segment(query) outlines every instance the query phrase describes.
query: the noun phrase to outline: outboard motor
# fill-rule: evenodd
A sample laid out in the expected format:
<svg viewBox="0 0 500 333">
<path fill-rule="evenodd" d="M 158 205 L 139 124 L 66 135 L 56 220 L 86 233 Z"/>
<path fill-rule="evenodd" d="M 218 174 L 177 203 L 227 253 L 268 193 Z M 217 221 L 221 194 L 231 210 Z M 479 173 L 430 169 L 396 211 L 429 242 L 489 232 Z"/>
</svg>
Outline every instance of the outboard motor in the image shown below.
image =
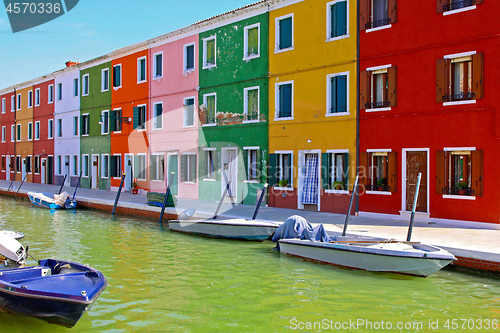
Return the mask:
<svg viewBox="0 0 500 333">
<path fill-rule="evenodd" d="M 9 267 L 9 261 L 11 261 L 19 266 L 24 266 L 27 256 L 27 251 L 19 241 L 8 235 L 0 234 L 0 255 L 4 257 L 4 265 Z"/>
</svg>

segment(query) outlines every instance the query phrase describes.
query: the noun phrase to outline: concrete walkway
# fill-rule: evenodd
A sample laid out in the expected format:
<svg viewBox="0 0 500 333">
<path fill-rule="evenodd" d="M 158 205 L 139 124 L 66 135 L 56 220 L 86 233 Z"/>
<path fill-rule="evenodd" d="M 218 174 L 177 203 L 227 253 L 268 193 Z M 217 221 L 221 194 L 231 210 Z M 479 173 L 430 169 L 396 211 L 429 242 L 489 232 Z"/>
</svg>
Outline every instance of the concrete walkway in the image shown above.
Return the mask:
<svg viewBox="0 0 500 333">
<path fill-rule="evenodd" d="M 494 271 L 500 274 L 500 224 L 475 223 L 463 221 L 441 220 L 434 220 L 428 221 L 415 221 L 411 240 L 434 245 L 444 248 L 458 257 L 460 261 L 467 261 L 467 266 L 474 268 L 474 261 L 484 261 L 486 270 Z M 400 240 L 406 240 L 408 229 L 409 221 L 393 216 L 371 214 L 370 216 L 363 215 L 350 217 L 348 229 L 349 234 L 367 235 Z M 346 215 L 269 207 L 261 207 L 257 219 L 264 220 L 283 222 L 291 215 L 301 215 L 313 224 L 323 223 L 328 231 L 332 233 L 342 232 Z M 202 218 L 212 217 L 219 202 L 188 199 L 178 199 L 175 208 L 167 208 L 165 212 L 178 215 L 184 210 L 193 207 L 197 209 L 195 217 Z M 133 209 L 159 215 L 160 208 L 146 205 L 146 193 L 132 194 L 130 192 L 122 192 L 116 214 L 120 214 L 120 207 Z M 117 192 L 78 188 L 76 199 L 80 202 L 94 203 L 100 205 L 113 206 Z M 241 217 L 251 219 L 256 207 L 239 204 L 234 206 L 228 203 L 223 203 L 218 216 L 228 218 Z M 25 194 L 29 191 L 58 193 L 60 186 L 28 183 L 24 183 L 19 193 Z M 10 185 L 10 181 L 0 180 L 0 190 L 3 194 Z M 9 191 L 16 192 L 21 182 L 14 182 Z M 72 197 L 74 191 L 73 187 L 63 187 Z"/>
</svg>

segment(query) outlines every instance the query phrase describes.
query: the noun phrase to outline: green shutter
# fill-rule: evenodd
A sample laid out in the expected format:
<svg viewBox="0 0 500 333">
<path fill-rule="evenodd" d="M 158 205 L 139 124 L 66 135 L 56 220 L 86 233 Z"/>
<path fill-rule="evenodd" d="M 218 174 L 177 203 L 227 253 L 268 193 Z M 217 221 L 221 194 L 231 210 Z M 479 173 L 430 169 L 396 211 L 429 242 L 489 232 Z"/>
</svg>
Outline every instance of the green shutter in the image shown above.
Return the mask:
<svg viewBox="0 0 500 333">
<path fill-rule="evenodd" d="M 292 154 L 290 153 L 285 155 L 288 155 L 288 163 L 289 163 L 287 167 L 288 171 L 287 169 L 288 178 L 287 178 L 289 186 L 291 186 L 292 182 L 292 178 L 293 164 Z"/>
<path fill-rule="evenodd" d="M 110 176 L 113 177 L 117 177 L 117 160 L 118 156 L 110 156 Z"/>
<path fill-rule="evenodd" d="M 277 182 L 277 173 L 276 175 L 277 169 L 277 154 L 269 154 L 268 167 L 267 178 L 268 176 L 268 183 L 270 187 L 272 186 L 276 186 Z"/>
<path fill-rule="evenodd" d="M 349 153 L 344 153 L 344 161 L 343 170 L 344 174 L 343 176 L 343 180 L 345 184 L 348 185 L 349 181 Z M 347 190 L 349 189 L 348 186 L 347 186 Z"/>
<path fill-rule="evenodd" d="M 264 171 L 262 166 L 264 165 L 262 162 L 262 153 L 261 149 L 257 149 L 256 158 L 257 177 L 257 181 L 262 182 L 263 178 L 264 180 L 263 173 Z"/>
<path fill-rule="evenodd" d="M 199 171 L 200 179 L 207 178 L 208 172 L 207 163 L 207 159 L 208 151 L 205 151 L 201 149 L 199 151 L 199 157 L 200 155 L 199 162 Z"/>
<path fill-rule="evenodd" d="M 335 77 L 331 77 L 331 92 L 330 90 L 331 96 L 331 100 L 330 111 L 331 113 L 335 113 L 338 112 L 337 105 L 337 76 L 333 76 Z"/>
<path fill-rule="evenodd" d="M 242 151 L 243 159 L 243 164 L 245 169 L 244 176 L 245 174 L 245 179 L 248 180 L 249 178 L 249 162 L 248 158 L 249 150 L 240 150 Z"/>
<path fill-rule="evenodd" d="M 321 182 L 322 186 L 321 188 L 325 190 L 330 189 L 331 185 L 331 155 L 333 154 L 327 153 L 322 153 L 321 156 Z"/>
<path fill-rule="evenodd" d="M 137 129 L 139 126 L 139 108 L 137 107 L 133 107 L 133 129 Z"/>
<path fill-rule="evenodd" d="M 156 155 L 151 155 L 150 158 L 149 168 L 150 180 L 155 180 L 156 170 Z"/>
<path fill-rule="evenodd" d="M 189 155 L 189 157 L 191 160 L 191 170 L 190 168 L 191 173 L 191 177 L 190 177 L 193 182 L 196 182 L 197 180 L 197 156 L 195 155 Z"/>
<path fill-rule="evenodd" d="M 336 37 L 345 35 L 347 32 L 347 1 L 343 1 L 337 3 L 331 7 L 332 9 L 331 16 L 332 14 L 332 26 L 331 24 L 332 33 L 331 37 Z"/>
<path fill-rule="evenodd" d="M 284 84 L 279 87 L 280 98 L 279 113 L 279 117 L 285 118 L 287 117 L 291 117 L 292 115 L 291 109 L 292 103 L 291 98 L 292 100 L 292 85 L 290 84 Z"/>
<path fill-rule="evenodd" d="M 116 127 L 116 111 L 110 111 L 110 123 L 109 128 L 110 126 L 110 132 L 113 132 L 117 130 Z"/>
<path fill-rule="evenodd" d="M 138 178 L 138 177 L 141 173 L 139 160 L 139 156 L 137 155 L 135 155 L 134 158 L 134 164 L 133 177 Z"/>
<path fill-rule="evenodd" d="M 215 39 L 213 39 L 206 42 L 206 49 L 207 47 L 206 54 L 206 63 L 209 64 L 215 64 Z"/>
</svg>

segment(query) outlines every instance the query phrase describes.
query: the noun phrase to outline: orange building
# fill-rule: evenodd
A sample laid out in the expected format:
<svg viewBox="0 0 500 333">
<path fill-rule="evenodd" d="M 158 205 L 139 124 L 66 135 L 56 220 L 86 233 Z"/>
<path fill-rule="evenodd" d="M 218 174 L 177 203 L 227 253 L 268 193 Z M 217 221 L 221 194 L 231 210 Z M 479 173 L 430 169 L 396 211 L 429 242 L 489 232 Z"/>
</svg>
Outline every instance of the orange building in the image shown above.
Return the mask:
<svg viewBox="0 0 500 333">
<path fill-rule="evenodd" d="M 15 172 L 15 181 L 22 181 L 26 177 L 26 182 L 33 182 L 33 171 L 32 167 L 33 157 L 33 116 L 34 92 L 32 84 L 20 86 L 20 89 L 16 89 L 16 95 L 15 130 Z"/>
</svg>

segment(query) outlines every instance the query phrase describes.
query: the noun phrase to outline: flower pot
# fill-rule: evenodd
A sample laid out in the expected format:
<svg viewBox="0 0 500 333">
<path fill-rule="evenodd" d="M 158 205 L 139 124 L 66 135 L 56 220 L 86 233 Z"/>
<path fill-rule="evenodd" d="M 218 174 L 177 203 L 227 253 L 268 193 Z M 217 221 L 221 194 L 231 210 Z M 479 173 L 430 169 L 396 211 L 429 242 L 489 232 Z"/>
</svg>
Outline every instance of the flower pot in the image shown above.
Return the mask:
<svg viewBox="0 0 500 333">
<path fill-rule="evenodd" d="M 140 189 L 134 188 L 132 190 L 132 194 L 138 194 L 138 190 Z"/>
</svg>

